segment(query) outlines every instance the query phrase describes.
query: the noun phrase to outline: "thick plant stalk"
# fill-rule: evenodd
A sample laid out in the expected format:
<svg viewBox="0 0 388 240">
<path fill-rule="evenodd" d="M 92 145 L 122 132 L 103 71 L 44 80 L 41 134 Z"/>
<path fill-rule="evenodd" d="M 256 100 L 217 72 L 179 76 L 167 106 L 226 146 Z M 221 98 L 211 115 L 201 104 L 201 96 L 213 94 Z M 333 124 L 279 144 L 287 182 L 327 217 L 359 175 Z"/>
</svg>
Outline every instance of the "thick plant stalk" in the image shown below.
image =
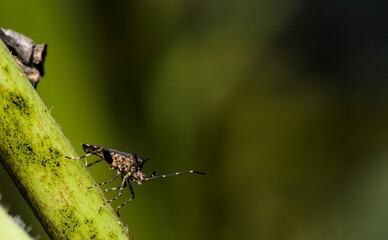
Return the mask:
<svg viewBox="0 0 388 240">
<path fill-rule="evenodd" d="M 51 239 L 126 239 L 130 238 L 110 206 L 105 206 L 101 212 L 97 211 L 104 201 L 101 192 L 98 188 L 86 189 L 94 183 L 81 162 L 64 158 L 64 156 L 76 156 L 73 148 L 62 132 L 59 125 L 54 121 L 47 108 L 20 69 L 4 44 L 0 40 L 0 159 L 13 181 L 47 232 Z"/>
</svg>

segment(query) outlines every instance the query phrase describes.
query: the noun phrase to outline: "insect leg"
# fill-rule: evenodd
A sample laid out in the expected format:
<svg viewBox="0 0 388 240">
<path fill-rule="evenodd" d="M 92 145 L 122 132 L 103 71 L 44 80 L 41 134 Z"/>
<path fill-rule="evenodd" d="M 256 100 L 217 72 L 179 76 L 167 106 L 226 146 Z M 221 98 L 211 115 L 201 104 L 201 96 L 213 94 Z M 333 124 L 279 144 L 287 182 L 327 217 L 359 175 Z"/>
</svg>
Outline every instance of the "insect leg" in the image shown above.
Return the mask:
<svg viewBox="0 0 388 240">
<path fill-rule="evenodd" d="M 107 181 L 106 182 L 98 183 L 88 187 L 88 189 L 98 186 L 108 184 L 114 181 L 119 175 L 115 175 L 114 177 Z"/>
<path fill-rule="evenodd" d="M 135 193 L 129 180 L 127 180 L 128 184 L 131 194 L 131 198 L 129 199 L 125 202 L 119 206 L 117 207 L 116 212 L 119 217 L 120 217 L 119 211 L 121 207 L 122 207 L 131 201 L 135 198 Z"/>
<path fill-rule="evenodd" d="M 88 167 L 89 167 L 104 160 L 105 159 L 99 159 L 89 164 L 86 163 L 85 166 Z"/>
<path fill-rule="evenodd" d="M 77 160 L 88 157 L 88 156 L 92 155 L 92 153 L 88 153 L 82 156 L 77 157 L 63 156 L 66 158 L 74 160 Z"/>
<path fill-rule="evenodd" d="M 120 185 L 118 196 L 115 197 L 109 200 L 105 201 L 101 207 L 100 207 L 98 211 L 100 212 L 102 208 L 102 207 L 111 202 L 116 200 L 122 196 L 122 194 L 123 190 L 126 185 L 126 182 L 130 175 L 125 175 L 123 178 L 121 186 Z M 114 176 L 117 177 L 117 176 L 118 175 Z"/>
<path fill-rule="evenodd" d="M 92 153 L 88 153 L 82 156 L 78 157 L 63 156 L 66 158 L 74 160 L 77 160 L 88 157 L 88 156 L 92 155 Z M 85 158 L 85 164 L 86 168 L 88 166 L 87 161 Z"/>
<path fill-rule="evenodd" d="M 120 189 L 121 185 L 117 187 L 108 188 L 103 190 L 103 192 L 113 191 L 116 190 Z M 123 187 L 125 188 L 127 184 L 127 183 L 126 181 Z M 123 182 L 123 177 L 121 174 L 121 178 Z"/>
</svg>

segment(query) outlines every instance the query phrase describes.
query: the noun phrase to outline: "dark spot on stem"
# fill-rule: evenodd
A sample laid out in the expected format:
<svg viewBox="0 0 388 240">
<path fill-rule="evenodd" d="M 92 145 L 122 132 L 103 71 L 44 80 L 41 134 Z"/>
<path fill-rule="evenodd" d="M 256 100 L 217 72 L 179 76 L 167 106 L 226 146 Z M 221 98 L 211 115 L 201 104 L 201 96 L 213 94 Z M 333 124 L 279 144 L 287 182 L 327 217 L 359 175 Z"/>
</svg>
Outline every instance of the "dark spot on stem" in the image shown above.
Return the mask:
<svg viewBox="0 0 388 240">
<path fill-rule="evenodd" d="M 20 95 L 16 93 L 12 92 L 10 92 L 9 95 L 9 101 L 13 103 L 16 107 L 20 109 L 20 110 L 28 115 L 30 114 L 30 111 L 28 106 L 24 98 Z"/>
<path fill-rule="evenodd" d="M 52 158 L 54 159 L 54 158 L 56 159 L 60 157 L 61 155 L 58 149 L 57 149 L 53 147 L 49 147 L 48 149 Z"/>
<path fill-rule="evenodd" d="M 76 230 L 79 225 L 79 222 L 74 213 L 75 209 L 71 207 L 66 207 L 59 210 L 62 226 L 62 232 L 65 236 L 66 238 L 71 239 L 71 237 Z"/>
<path fill-rule="evenodd" d="M 2 66 L 2 67 L 4 71 L 4 72 L 9 73 L 8 65 L 6 65 Z"/>
</svg>

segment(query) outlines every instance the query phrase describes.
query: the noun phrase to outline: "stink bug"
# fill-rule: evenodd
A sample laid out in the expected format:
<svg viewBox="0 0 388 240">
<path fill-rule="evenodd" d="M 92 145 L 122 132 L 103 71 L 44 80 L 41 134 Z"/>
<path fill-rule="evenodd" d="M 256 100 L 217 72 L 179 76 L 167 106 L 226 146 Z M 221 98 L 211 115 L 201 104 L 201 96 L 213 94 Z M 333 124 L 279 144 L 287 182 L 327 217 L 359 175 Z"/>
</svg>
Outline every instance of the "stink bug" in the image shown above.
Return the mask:
<svg viewBox="0 0 388 240">
<path fill-rule="evenodd" d="M 144 164 L 148 159 L 139 157 L 135 154 L 128 153 L 105 147 L 89 144 L 81 144 L 86 154 L 79 157 L 74 157 L 64 156 L 67 158 L 75 160 L 87 157 L 91 155 L 95 155 L 102 158 L 90 164 L 84 163 L 87 167 L 104 160 L 109 164 L 109 169 L 117 171 L 116 175 L 108 181 L 89 186 L 88 189 L 98 186 L 114 182 L 119 175 L 122 179 L 121 185 L 118 187 L 109 188 L 104 190 L 104 192 L 119 190 L 119 192 L 117 196 L 109 200 L 105 201 L 98 211 L 101 211 L 103 206 L 116 200 L 121 197 L 124 188 L 128 185 L 131 194 L 131 198 L 124 202 L 124 203 L 117 207 L 116 211 L 118 216 L 120 216 L 119 209 L 135 198 L 135 194 L 131 184 L 131 180 L 140 186 L 144 181 L 184 174 L 189 174 L 194 173 L 202 175 L 206 175 L 206 173 L 194 170 L 191 170 L 161 175 L 157 175 L 155 170 L 149 177 L 143 173 L 142 170 Z"/>
</svg>

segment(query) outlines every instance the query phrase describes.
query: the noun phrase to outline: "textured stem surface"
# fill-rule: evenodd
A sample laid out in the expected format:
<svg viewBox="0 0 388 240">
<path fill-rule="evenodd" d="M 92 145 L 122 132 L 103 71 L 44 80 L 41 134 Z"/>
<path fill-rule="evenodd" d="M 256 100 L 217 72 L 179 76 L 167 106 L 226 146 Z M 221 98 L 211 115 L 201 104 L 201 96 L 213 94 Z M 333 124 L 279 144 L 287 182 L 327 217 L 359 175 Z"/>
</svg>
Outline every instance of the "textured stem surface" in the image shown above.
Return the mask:
<svg viewBox="0 0 388 240">
<path fill-rule="evenodd" d="M 128 239 L 129 237 L 110 206 L 105 206 L 100 213 L 98 209 L 104 201 L 101 192 L 98 188 L 86 189 L 95 183 L 80 162 L 64 158 L 64 156 L 76 156 L 73 148 L 62 132 L 59 125 L 54 121 L 47 108 L 20 69 L 4 44 L 0 40 L 0 159 L 13 181 L 49 235 L 53 239 Z"/>
</svg>

